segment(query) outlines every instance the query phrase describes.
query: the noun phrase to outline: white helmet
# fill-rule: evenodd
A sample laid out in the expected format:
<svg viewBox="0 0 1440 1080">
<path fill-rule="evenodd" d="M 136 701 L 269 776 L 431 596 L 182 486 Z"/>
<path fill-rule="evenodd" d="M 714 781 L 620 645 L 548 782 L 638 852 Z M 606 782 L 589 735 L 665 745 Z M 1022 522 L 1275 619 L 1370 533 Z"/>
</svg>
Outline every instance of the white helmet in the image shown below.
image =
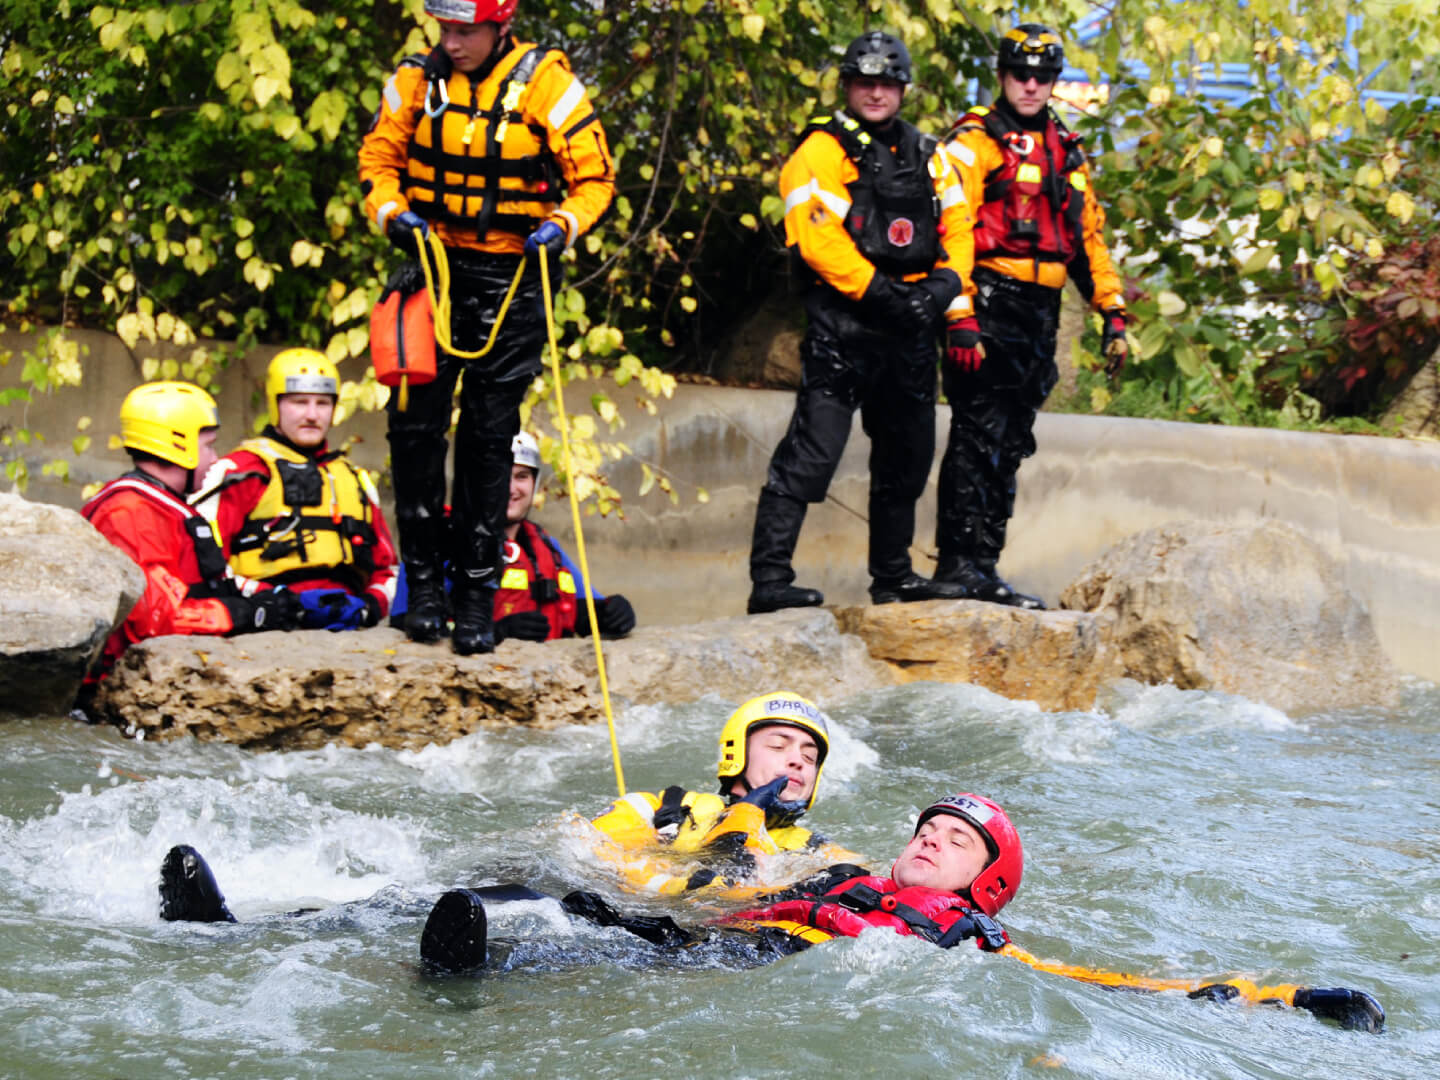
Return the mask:
<svg viewBox="0 0 1440 1080">
<path fill-rule="evenodd" d="M 537 475 L 541 468 L 541 460 L 538 442 L 534 437 L 527 432 L 522 431 L 514 436 L 511 446 L 513 464 L 529 467 L 535 470 Z"/>
</svg>

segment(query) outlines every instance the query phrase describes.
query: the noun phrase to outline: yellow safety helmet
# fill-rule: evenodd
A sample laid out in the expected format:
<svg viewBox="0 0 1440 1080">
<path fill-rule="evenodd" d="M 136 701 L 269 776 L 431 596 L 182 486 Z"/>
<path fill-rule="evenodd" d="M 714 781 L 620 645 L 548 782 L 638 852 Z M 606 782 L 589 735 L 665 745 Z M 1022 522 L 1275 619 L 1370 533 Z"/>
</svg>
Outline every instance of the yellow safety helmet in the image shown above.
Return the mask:
<svg viewBox="0 0 1440 1080">
<path fill-rule="evenodd" d="M 161 381 L 141 385 L 129 392 L 122 403 L 120 412 L 122 444 L 127 448 L 149 454 L 159 459 L 187 469 L 195 469 L 199 462 L 199 436 L 203 429 L 219 427 L 218 408 L 212 396 L 200 387 L 185 382 Z"/>
<path fill-rule="evenodd" d="M 734 779 L 743 775 L 747 769 L 746 750 L 748 735 L 757 728 L 777 724 L 800 728 L 813 736 L 817 745 L 817 767 L 815 783 L 804 807 L 807 811 L 812 807 L 818 791 L 821 772 L 829 749 L 829 736 L 826 716 L 814 703 L 790 691 L 777 691 L 754 697 L 740 706 L 726 721 L 719 738 L 720 755 L 717 769 L 721 793 L 725 795 Z"/>
<path fill-rule="evenodd" d="M 314 349 L 297 347 L 283 350 L 275 355 L 269 365 L 266 382 L 266 396 L 269 420 L 272 425 L 279 425 L 278 399 L 282 394 L 297 393 L 328 394 L 338 398 L 340 381 L 337 367 L 325 355 Z"/>
</svg>

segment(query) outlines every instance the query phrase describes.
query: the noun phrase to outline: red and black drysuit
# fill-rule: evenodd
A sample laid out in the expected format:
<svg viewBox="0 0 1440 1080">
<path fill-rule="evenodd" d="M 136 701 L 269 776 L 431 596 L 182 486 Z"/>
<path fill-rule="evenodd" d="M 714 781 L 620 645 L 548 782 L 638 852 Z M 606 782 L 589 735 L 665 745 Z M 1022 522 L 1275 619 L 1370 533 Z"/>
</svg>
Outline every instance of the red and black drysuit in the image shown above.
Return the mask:
<svg viewBox="0 0 1440 1080">
<path fill-rule="evenodd" d="M 937 535 L 941 578 L 959 560 L 993 571 L 1002 549 L 1015 498 L 1015 477 L 1022 460 L 1035 452 L 1033 421 L 1058 378 L 1055 356 L 1063 285 L 1072 278 L 1089 304 L 1101 312 L 1123 312 L 1122 284 L 1103 241 L 1104 213 L 1089 182 L 1088 164 L 1077 136 L 1067 130 L 1048 108 L 1030 119 L 1020 116 L 1003 98 L 992 107 L 972 109 L 958 123 L 945 147 L 962 181 L 973 227 L 947 237 L 965 285 L 961 304 L 979 320 L 985 356 L 978 372 L 966 372 L 947 362 L 943 367 L 942 385 L 951 406 L 951 425 L 939 476 Z"/>
</svg>

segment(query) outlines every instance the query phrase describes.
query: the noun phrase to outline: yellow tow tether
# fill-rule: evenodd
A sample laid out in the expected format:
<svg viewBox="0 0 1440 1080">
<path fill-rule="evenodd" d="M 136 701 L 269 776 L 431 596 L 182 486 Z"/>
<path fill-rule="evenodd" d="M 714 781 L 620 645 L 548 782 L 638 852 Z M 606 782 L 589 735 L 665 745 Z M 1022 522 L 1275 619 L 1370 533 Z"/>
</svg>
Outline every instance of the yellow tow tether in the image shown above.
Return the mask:
<svg viewBox="0 0 1440 1080">
<path fill-rule="evenodd" d="M 523 275 L 525 260 L 521 259 L 491 329 L 488 340 L 482 348 L 474 351 L 460 350 L 454 347 L 451 329 L 450 273 L 447 250 L 437 235 L 432 231 L 424 233 L 418 228 L 412 230 L 432 312 L 437 346 L 445 352 L 460 359 L 475 359 L 485 356 L 493 347 L 499 331 Z M 398 410 L 405 411 L 408 401 L 408 382 L 402 377 L 399 388 Z M 432 273 L 431 259 L 435 268 Z"/>
<path fill-rule="evenodd" d="M 585 602 L 594 646 L 603 705 L 608 725 L 613 761 L 619 796 L 623 798 L 626 792 L 616 730 L 608 687 L 608 681 L 594 600 L 592 579 L 588 566 L 568 433 L 568 422 L 563 403 L 562 377 L 553 311 L 553 301 L 548 270 L 548 250 L 542 243 L 538 250 L 550 357 L 555 386 L 555 397 L 562 443 L 562 459 L 565 472 L 576 538 L 578 560 L 585 585 Z M 503 306 L 497 324 L 504 313 Z"/>
</svg>

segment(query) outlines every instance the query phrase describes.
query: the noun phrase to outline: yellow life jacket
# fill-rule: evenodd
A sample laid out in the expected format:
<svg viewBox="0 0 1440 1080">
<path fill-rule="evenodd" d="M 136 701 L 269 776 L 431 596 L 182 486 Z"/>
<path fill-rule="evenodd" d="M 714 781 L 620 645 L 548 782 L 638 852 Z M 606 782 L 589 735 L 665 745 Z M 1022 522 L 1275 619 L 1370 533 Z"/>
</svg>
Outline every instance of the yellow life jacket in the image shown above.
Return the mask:
<svg viewBox="0 0 1440 1080">
<path fill-rule="evenodd" d="M 432 54 L 425 62 L 428 83 L 422 110 L 410 141 L 403 190 L 412 211 L 424 218 L 475 229 L 482 241 L 490 228 L 526 236 L 560 204 L 564 180 L 547 146 L 544 127 L 525 123 L 520 107 L 528 84 L 548 50 L 535 45 L 518 44 L 478 83 L 463 73 L 443 70 L 448 58 Z"/>
<path fill-rule="evenodd" d="M 239 448 L 263 459 L 269 471 L 268 485 L 241 530 L 229 540 L 230 565 L 237 573 L 273 581 L 277 578 L 301 579 L 319 570 L 335 571 L 328 576 L 355 576 L 354 589 L 362 591 L 374 569 L 374 550 L 378 539 L 372 523 L 379 497 L 367 473 L 351 465 L 338 450 L 312 457 L 272 439 L 263 437 L 248 440 Z M 225 481 L 241 478 L 232 472 Z"/>
</svg>

